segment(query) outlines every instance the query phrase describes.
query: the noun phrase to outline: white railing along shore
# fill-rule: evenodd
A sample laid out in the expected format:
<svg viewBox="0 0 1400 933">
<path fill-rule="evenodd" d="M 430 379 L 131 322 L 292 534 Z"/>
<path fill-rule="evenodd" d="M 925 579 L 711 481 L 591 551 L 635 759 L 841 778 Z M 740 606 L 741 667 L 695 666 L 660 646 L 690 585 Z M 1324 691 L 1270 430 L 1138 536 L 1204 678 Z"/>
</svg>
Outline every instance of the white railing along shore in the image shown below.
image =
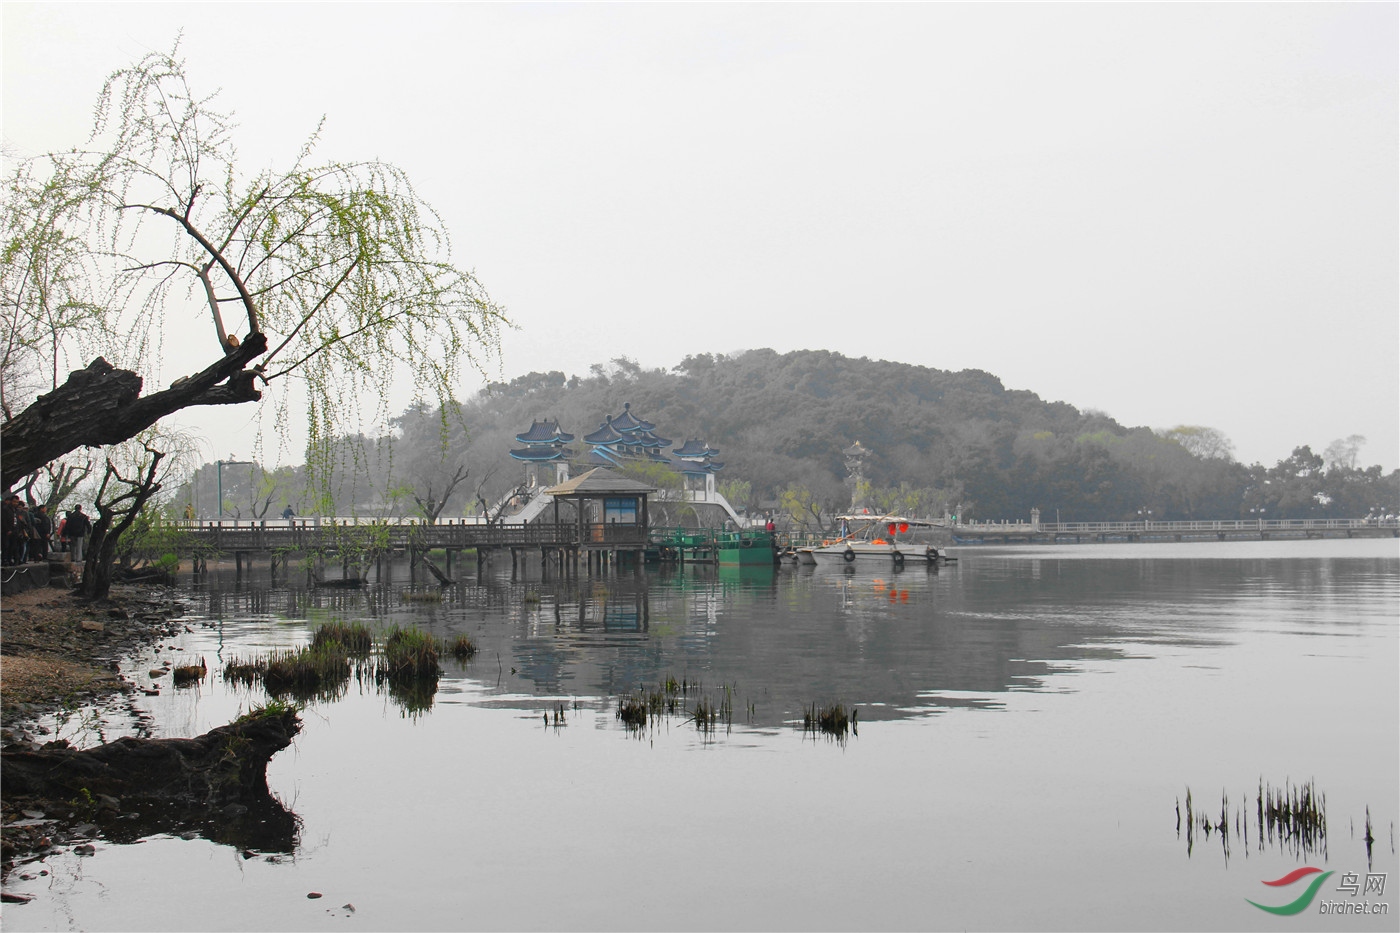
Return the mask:
<svg viewBox="0 0 1400 933">
<path fill-rule="evenodd" d="M 1084 534 L 1160 532 L 1168 533 L 1251 531 L 1271 531 L 1342 530 L 1368 528 L 1400 528 L 1400 518 L 1378 519 L 1259 519 L 1187 521 L 1052 522 L 1028 523 L 1023 521 L 992 523 L 961 523 L 951 526 L 954 531 L 1005 533 Z"/>
</svg>

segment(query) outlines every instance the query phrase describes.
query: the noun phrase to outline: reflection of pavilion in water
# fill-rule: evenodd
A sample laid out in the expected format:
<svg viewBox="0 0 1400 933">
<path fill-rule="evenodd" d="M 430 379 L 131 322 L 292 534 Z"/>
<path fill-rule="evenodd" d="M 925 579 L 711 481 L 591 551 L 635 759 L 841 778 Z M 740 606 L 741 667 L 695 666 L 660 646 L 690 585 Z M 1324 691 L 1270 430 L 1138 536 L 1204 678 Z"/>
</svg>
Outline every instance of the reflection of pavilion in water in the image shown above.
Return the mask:
<svg viewBox="0 0 1400 933">
<path fill-rule="evenodd" d="M 1241 598 L 1239 568 L 1226 562 L 1173 561 L 1149 563 L 1061 560 L 987 561 L 956 564 L 937 573 L 827 573 L 797 570 L 746 576 L 706 567 L 675 568 L 603 577 L 518 579 L 504 574 L 441 591 L 441 602 L 418 604 L 404 598 L 411 587 L 369 587 L 359 591 L 238 590 L 208 595 L 212 608 L 230 617 L 288 614 L 315 620 L 314 610 L 423 627 L 442 638 L 468 633 L 482 650 L 469 665 L 444 664 L 446 679 L 467 678 L 502 696 L 612 698 L 673 676 L 709 685 L 735 684 L 737 700 L 759 699 L 757 719 L 771 724 L 815 701 L 859 705 L 861 721 L 906 718 L 955 707 L 1001 707 L 1010 693 L 1074 687 L 1057 675 L 1123 656 L 1136 640 L 1191 645 L 1209 631 L 1220 609 L 1202 594 L 1227 601 Z M 1329 593 L 1346 585 L 1340 576 L 1317 584 Z M 1214 607 L 1201 619 L 1199 606 Z"/>
<path fill-rule="evenodd" d="M 605 590 L 599 595 L 582 594 L 575 602 L 553 600 L 547 605 L 539 605 L 526 615 L 527 631 L 532 638 L 576 632 L 581 634 L 612 633 L 642 634 L 649 629 L 649 602 L 646 588 L 639 588 L 629 593 L 615 593 Z"/>
</svg>

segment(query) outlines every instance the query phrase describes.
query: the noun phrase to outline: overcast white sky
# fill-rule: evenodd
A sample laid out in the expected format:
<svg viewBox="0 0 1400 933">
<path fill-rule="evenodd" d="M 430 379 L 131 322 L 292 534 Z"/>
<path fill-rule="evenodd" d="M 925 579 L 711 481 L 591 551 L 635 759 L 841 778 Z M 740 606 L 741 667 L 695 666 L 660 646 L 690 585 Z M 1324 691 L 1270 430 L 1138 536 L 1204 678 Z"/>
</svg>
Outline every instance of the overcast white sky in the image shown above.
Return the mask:
<svg viewBox="0 0 1400 933">
<path fill-rule="evenodd" d="M 102 77 L 150 50 L 168 50 L 179 29 L 195 89 L 218 89 L 241 123 L 240 150 L 251 163 L 285 164 L 324 114 L 324 158 L 378 157 L 403 165 L 452 228 L 458 262 L 472 268 L 520 328 L 506 338 L 500 377 L 553 368 L 574 374 L 623 354 L 648 367 L 673 366 L 690 353 L 818 348 L 945 369 L 983 368 L 1011 387 L 1109 413 L 1125 425 L 1209 424 L 1232 437 L 1241 460 L 1271 465 L 1295 447 L 1363 433 L 1362 461 L 1395 468 L 1400 460 L 1399 18 L 1396 3 L 990 4 L 35 4 L 4 4 L 4 142 L 22 154 L 81 143 Z M 198 422 L 216 455 L 249 455 L 252 411 L 221 409 Z"/>
</svg>

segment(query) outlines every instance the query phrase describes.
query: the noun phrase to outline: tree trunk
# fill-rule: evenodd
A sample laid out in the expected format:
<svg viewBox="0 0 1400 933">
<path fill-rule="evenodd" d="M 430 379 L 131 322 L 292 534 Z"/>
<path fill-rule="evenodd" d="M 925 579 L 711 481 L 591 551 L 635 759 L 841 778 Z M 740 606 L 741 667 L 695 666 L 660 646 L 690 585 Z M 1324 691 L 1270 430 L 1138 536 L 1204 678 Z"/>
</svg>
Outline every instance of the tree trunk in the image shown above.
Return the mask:
<svg viewBox="0 0 1400 933">
<path fill-rule="evenodd" d="M 170 388 L 141 397 L 142 378 L 134 372 L 117 369 L 100 357 L 84 369 L 73 371 L 63 385 L 44 395 L 0 428 L 0 439 L 5 453 L 0 479 L 7 490 L 25 476 L 80 446 L 94 447 L 124 442 L 165 416 L 189 406 L 235 404 L 261 399 L 261 393 L 252 386 L 256 373 L 243 368 L 268 348 L 263 334 L 250 334 L 239 347 L 198 374 L 177 380 Z"/>
<path fill-rule="evenodd" d="M 109 594 L 112 582 L 116 553 L 116 544 L 120 533 L 107 533 L 107 528 L 102 528 L 102 534 L 98 533 L 99 526 L 105 524 L 100 520 L 93 526 L 93 531 L 88 540 L 81 581 L 77 590 L 89 599 L 98 600 L 106 599 Z"/>
<path fill-rule="evenodd" d="M 154 833 L 182 834 L 193 832 L 220 843 L 263 851 L 294 852 L 301 820 L 271 796 L 267 786 L 266 768 L 271 756 L 289 745 L 302 726 L 295 709 L 255 713 L 191 739 L 140 739 L 129 737 L 79 752 L 58 741 L 38 749 L 10 745 L 0 752 L 0 790 L 8 806 L 43 810 L 57 820 L 60 831 L 72 823 L 95 823 L 105 838 L 120 842 L 134 841 Z M 6 859 L 32 847 L 42 851 L 48 840 L 25 840 L 24 831 L 7 826 L 4 842 Z"/>
<path fill-rule="evenodd" d="M 236 800 L 247 794 L 267 793 L 266 768 L 272 755 L 288 746 L 300 729 L 300 719 L 292 707 L 278 713 L 252 714 L 195 738 L 155 739 L 124 738 L 87 750 L 48 746 L 34 750 L 3 750 L 0 785 L 7 800 L 17 796 L 50 797 L 66 801 L 87 791 L 91 795 L 103 794 L 130 800 L 145 798 L 215 805 Z"/>
</svg>

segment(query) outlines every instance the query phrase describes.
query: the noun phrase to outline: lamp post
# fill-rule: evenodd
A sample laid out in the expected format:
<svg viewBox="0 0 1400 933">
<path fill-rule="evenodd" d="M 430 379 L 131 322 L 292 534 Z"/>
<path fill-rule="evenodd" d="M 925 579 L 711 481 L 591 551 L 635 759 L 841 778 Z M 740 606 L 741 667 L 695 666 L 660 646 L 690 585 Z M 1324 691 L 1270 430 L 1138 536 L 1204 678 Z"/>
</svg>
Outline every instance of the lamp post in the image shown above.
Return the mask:
<svg viewBox="0 0 1400 933">
<path fill-rule="evenodd" d="M 216 460 L 216 470 L 218 490 L 218 516 L 220 521 L 222 521 L 224 513 L 222 491 L 222 470 L 225 465 L 252 465 L 252 461 L 239 461 L 232 459 L 227 460 Z"/>
</svg>

